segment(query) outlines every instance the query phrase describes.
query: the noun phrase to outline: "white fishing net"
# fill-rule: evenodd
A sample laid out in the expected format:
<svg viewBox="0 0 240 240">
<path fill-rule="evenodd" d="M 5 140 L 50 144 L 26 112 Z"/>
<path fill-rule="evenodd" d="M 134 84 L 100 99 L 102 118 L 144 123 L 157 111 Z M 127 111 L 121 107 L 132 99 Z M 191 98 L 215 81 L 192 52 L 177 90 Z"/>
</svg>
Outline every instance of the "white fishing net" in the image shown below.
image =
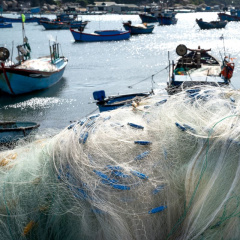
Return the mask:
<svg viewBox="0 0 240 240">
<path fill-rule="evenodd" d="M 130 239 L 238 239 L 240 235 L 240 188 L 239 181 L 240 167 L 239 134 L 240 130 L 239 115 L 240 92 L 228 89 L 202 87 L 201 91 L 187 91 L 169 97 L 164 100 L 164 96 L 155 95 L 137 107 L 129 107 L 95 115 L 74 123 L 53 138 L 36 141 L 26 146 L 0 153 L 0 239 L 54 239 L 64 240 L 97 239 Z"/>
</svg>

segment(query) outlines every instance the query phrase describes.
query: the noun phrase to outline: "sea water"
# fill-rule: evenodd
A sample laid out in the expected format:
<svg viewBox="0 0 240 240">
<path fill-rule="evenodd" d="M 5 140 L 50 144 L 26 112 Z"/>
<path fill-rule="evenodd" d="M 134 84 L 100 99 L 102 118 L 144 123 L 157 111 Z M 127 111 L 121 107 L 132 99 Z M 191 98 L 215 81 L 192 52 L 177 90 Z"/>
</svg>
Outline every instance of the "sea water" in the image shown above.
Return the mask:
<svg viewBox="0 0 240 240">
<path fill-rule="evenodd" d="M 178 21 L 176 25 L 168 26 L 160 26 L 156 23 L 152 34 L 133 36 L 127 41 L 80 43 L 75 43 L 70 30 L 45 30 L 43 26 L 33 23 L 26 23 L 24 28 L 32 50 L 31 54 L 32 58 L 49 55 L 49 43 L 56 40 L 61 44 L 60 53 L 69 59 L 68 65 L 60 82 L 48 89 L 16 97 L 0 95 L 0 121 L 35 121 L 41 124 L 39 131 L 47 129 L 55 129 L 59 131 L 73 121 L 78 120 L 85 116 L 98 111 L 92 95 L 95 90 L 105 90 L 107 96 L 111 95 L 145 91 L 150 91 L 152 87 L 164 89 L 169 75 L 167 68 L 169 62 L 178 58 L 175 50 L 178 44 L 183 44 L 192 49 L 199 47 L 206 49 L 211 48 L 211 53 L 219 59 L 225 55 L 235 58 L 235 69 L 231 83 L 232 87 L 238 89 L 240 85 L 239 78 L 239 68 L 240 22 L 229 22 L 225 29 L 200 30 L 195 21 L 196 17 L 208 21 L 217 20 L 217 13 L 182 13 L 176 15 Z M 134 24 L 142 23 L 138 15 L 82 15 L 82 21 L 90 20 L 84 31 L 90 33 L 96 30 L 124 29 L 122 23 L 129 20 Z M 12 60 L 16 62 L 17 52 L 16 46 L 22 43 L 22 23 L 13 23 L 13 29 L 0 29 L 0 45 L 8 48 L 13 55 Z M 53 14 L 46 17 L 54 18 Z M 221 35 L 225 38 L 220 39 Z"/>
</svg>

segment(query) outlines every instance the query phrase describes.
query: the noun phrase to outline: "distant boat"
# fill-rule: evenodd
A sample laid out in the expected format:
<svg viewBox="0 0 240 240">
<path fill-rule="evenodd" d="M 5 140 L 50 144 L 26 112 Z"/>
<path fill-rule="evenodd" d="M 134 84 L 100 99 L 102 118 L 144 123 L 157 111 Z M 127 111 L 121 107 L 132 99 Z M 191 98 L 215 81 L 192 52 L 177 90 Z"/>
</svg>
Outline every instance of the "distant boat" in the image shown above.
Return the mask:
<svg viewBox="0 0 240 240">
<path fill-rule="evenodd" d="M 125 29 L 126 30 L 130 31 L 131 35 L 138 34 L 147 34 L 152 33 L 153 30 L 155 26 L 153 25 L 147 25 L 147 23 L 140 24 L 134 25 L 133 26 L 131 21 L 129 21 L 124 23 L 123 22 L 123 26 Z"/>
<path fill-rule="evenodd" d="M 34 122 L 0 122 L 0 144 L 7 144 L 15 142 L 25 137 L 30 134 L 33 130 L 39 127 L 40 125 Z"/>
<path fill-rule="evenodd" d="M 166 12 L 161 12 L 157 18 L 157 19 L 159 23 L 159 25 L 173 25 L 177 23 L 177 18 L 175 17 L 177 13 L 172 11 L 164 11 Z"/>
<path fill-rule="evenodd" d="M 158 21 L 157 17 L 152 14 L 144 13 L 140 13 L 142 14 L 139 14 L 140 19 L 141 17 L 142 23 L 154 23 L 158 22 Z"/>
<path fill-rule="evenodd" d="M 46 30 L 55 30 L 68 29 L 73 28 L 71 29 L 80 28 L 84 29 L 88 22 L 88 21 L 83 22 L 81 21 L 64 22 L 50 21 L 40 21 L 40 22 Z"/>
<path fill-rule="evenodd" d="M 240 10 L 236 9 L 231 9 L 230 12 L 230 14 L 226 14 L 225 12 L 223 13 L 218 13 L 219 19 L 222 21 L 240 21 Z"/>
<path fill-rule="evenodd" d="M 7 23 L 3 22 L 2 24 L 0 21 L 0 28 L 12 28 L 12 23 Z"/>
<path fill-rule="evenodd" d="M 17 18 L 12 18 L 0 16 L 0 22 L 18 23 L 22 23 L 22 18 L 21 16 Z M 40 18 L 36 17 L 31 17 L 30 15 L 26 14 L 25 15 L 25 22 L 27 23 L 31 23 L 36 22 L 37 24 Z"/>
<path fill-rule="evenodd" d="M 200 28 L 200 29 L 204 30 L 209 29 L 221 29 L 226 27 L 224 26 L 226 26 L 228 22 L 226 21 L 214 21 L 206 22 L 201 19 L 196 19 L 196 21 L 198 25 Z"/>
<path fill-rule="evenodd" d="M 96 103 L 98 107 L 100 112 L 106 111 L 110 111 L 116 109 L 120 107 L 127 106 L 131 106 L 135 100 L 136 104 L 140 102 L 142 99 L 147 97 L 154 93 L 153 92 L 137 93 L 121 95 L 110 96 L 106 98 L 104 89 L 99 91 L 97 91 L 93 92 L 93 94 L 94 100 L 98 101 Z"/>
<path fill-rule="evenodd" d="M 174 94 L 184 89 L 195 87 L 199 87 L 202 85 L 221 86 L 225 86 L 229 85 L 234 69 L 234 62 L 228 61 L 226 57 L 222 63 L 214 57 L 208 53 L 211 49 L 204 50 L 199 47 L 198 49 L 189 49 L 184 45 L 180 44 L 176 49 L 177 53 L 180 57 L 176 63 L 173 62 L 169 67 L 169 80 L 167 84 L 168 85 L 166 89 L 169 94 Z"/>
<path fill-rule="evenodd" d="M 96 31 L 93 33 L 84 33 L 81 31 L 76 31 L 72 29 L 70 29 L 71 32 L 75 40 L 76 41 L 85 42 L 89 42 L 108 41 L 113 41 L 126 40 L 130 38 L 130 31 L 112 30 L 103 30 Z"/>
</svg>

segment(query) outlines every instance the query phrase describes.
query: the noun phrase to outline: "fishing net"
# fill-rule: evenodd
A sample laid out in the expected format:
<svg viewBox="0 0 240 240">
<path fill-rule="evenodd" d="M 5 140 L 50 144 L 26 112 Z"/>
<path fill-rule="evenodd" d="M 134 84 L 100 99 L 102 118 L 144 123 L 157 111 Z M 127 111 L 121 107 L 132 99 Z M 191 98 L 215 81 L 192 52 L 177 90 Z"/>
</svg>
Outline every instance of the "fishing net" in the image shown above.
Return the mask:
<svg viewBox="0 0 240 240">
<path fill-rule="evenodd" d="M 239 179 L 240 169 L 239 140 L 239 111 L 240 95 L 238 91 L 221 88 L 201 87 L 201 90 L 191 89 L 166 98 L 162 95 L 156 95 L 133 107 L 124 108 L 91 116 L 74 123 L 52 138 L 44 139 L 0 153 L 0 239 L 51 239 L 71 240 L 90 239 L 140 239 L 237 239 L 240 235 L 240 190 Z"/>
</svg>

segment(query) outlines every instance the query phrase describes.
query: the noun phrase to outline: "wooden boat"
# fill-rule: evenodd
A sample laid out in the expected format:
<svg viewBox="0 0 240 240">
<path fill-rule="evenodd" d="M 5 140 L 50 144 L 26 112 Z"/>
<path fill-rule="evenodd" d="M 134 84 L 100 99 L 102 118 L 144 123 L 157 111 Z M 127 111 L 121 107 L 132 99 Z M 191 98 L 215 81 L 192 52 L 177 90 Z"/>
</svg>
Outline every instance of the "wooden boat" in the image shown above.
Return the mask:
<svg viewBox="0 0 240 240">
<path fill-rule="evenodd" d="M 225 12 L 223 13 L 218 13 L 219 19 L 222 21 L 240 21 L 240 10 L 236 9 L 232 9 L 230 12 L 230 14 L 226 14 Z"/>
<path fill-rule="evenodd" d="M 67 60 L 64 56 L 59 57 L 59 43 L 54 43 L 50 48 L 50 56 L 38 58 L 39 59 L 30 59 L 30 49 L 27 42 L 24 45 L 17 46 L 18 50 L 18 55 L 17 59 L 20 61 L 16 64 L 7 62 L 10 55 L 8 49 L 1 47 L 0 50 L 0 59 L 1 63 L 0 70 L 0 90 L 4 92 L 9 94 L 14 95 L 22 94 L 38 90 L 46 89 L 55 84 L 61 79 L 67 64 Z"/>
<path fill-rule="evenodd" d="M 153 92 L 152 90 L 151 92 L 137 93 L 121 95 L 110 96 L 106 98 L 105 91 L 103 90 L 99 90 L 101 91 L 97 91 L 93 92 L 93 94 L 94 100 L 98 101 L 96 103 L 98 107 L 100 112 L 106 111 L 110 111 L 124 106 L 131 106 L 135 101 L 135 104 L 138 104 L 142 99 L 147 97 L 154 93 Z"/>
<path fill-rule="evenodd" d="M 226 27 L 224 26 L 226 26 L 228 22 L 226 21 L 214 21 L 206 22 L 201 19 L 196 19 L 196 21 L 198 25 L 200 28 L 200 29 L 204 30 L 209 29 L 221 29 Z"/>
<path fill-rule="evenodd" d="M 12 23 L 7 23 L 3 22 L 2 24 L 0 21 L 0 28 L 12 28 Z"/>
<path fill-rule="evenodd" d="M 130 31 L 111 30 L 106 30 L 102 31 L 100 30 L 93 33 L 84 33 L 81 31 L 76 31 L 72 29 L 70 29 L 71 32 L 75 40 L 76 41 L 85 42 L 89 42 L 108 41 L 113 41 L 126 40 L 130 38 Z"/>
<path fill-rule="evenodd" d="M 14 18 L 12 18 L 0 16 L 0 22 L 18 23 L 22 23 L 22 17 Z M 40 18 L 36 17 L 30 17 L 29 15 L 25 14 L 25 22 L 28 23 L 38 23 L 38 22 Z"/>
<path fill-rule="evenodd" d="M 232 77 L 234 68 L 234 63 L 229 61 L 225 58 L 222 63 L 214 57 L 208 53 L 211 49 L 206 50 L 199 47 L 198 49 L 189 49 L 184 45 L 180 44 L 176 49 L 177 53 L 180 57 L 175 65 L 174 61 L 169 67 L 169 79 L 166 90 L 169 94 L 173 94 L 185 89 L 193 87 L 199 87 L 202 85 L 220 86 L 224 86 L 229 85 L 231 77 Z"/>
<path fill-rule="evenodd" d="M 163 11 L 165 12 L 161 12 L 157 18 L 157 19 L 159 23 L 159 25 L 173 25 L 177 23 L 177 18 L 175 17 L 177 13 L 170 11 Z"/>
<path fill-rule="evenodd" d="M 131 35 L 138 34 L 147 34 L 152 33 L 153 30 L 155 26 L 153 25 L 147 25 L 147 23 L 140 24 L 136 25 L 132 25 L 132 22 L 130 21 L 123 23 L 123 28 L 124 26 L 125 30 L 130 31 Z"/>
<path fill-rule="evenodd" d="M 57 30 L 68 29 L 72 28 L 73 29 L 80 28 L 84 29 L 88 22 L 88 21 L 83 22 L 81 21 L 64 22 L 52 21 L 40 21 L 41 25 L 47 30 Z"/>
<path fill-rule="evenodd" d="M 25 137 L 30 134 L 33 130 L 39 127 L 40 125 L 34 122 L 0 122 L 0 144 L 7 144 L 15 142 Z"/>
<path fill-rule="evenodd" d="M 141 17 L 142 23 L 154 23 L 158 22 L 158 21 L 157 17 L 152 14 L 144 13 L 140 13 L 142 14 L 139 14 L 140 19 Z"/>
</svg>

